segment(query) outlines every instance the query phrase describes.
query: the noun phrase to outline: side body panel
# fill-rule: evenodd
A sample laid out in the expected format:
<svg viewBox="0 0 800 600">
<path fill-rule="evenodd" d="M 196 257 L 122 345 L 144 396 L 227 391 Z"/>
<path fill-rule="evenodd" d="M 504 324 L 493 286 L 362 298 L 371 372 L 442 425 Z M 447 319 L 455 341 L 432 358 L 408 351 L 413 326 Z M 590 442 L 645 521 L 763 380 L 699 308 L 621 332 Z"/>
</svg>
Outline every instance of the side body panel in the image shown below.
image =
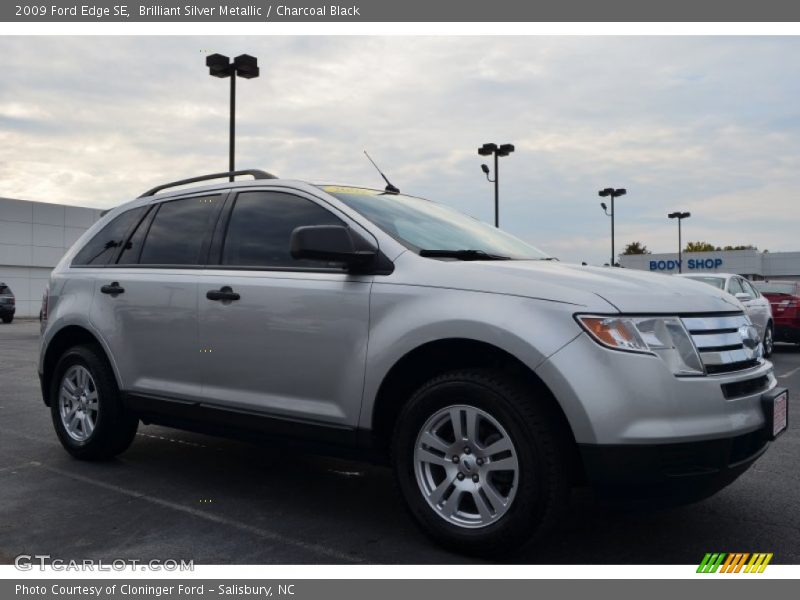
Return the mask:
<svg viewBox="0 0 800 600">
<path fill-rule="evenodd" d="M 197 270 L 187 269 L 120 268 L 100 269 L 91 315 L 93 328 L 103 333 L 104 339 L 117 365 L 120 385 L 127 392 L 168 396 L 184 399 L 197 399 L 201 394 L 199 363 L 200 352 L 197 329 Z M 100 286 L 116 282 L 126 291 L 116 296 L 100 293 Z"/>
<path fill-rule="evenodd" d="M 371 277 L 359 277 L 336 273 L 225 270 L 221 268 L 201 272 L 198 290 L 201 375 L 204 402 L 235 409 L 245 409 L 274 416 L 355 427 L 359 416 L 368 334 Z M 232 303 L 206 299 L 206 292 L 228 286 L 241 297 Z"/>
</svg>

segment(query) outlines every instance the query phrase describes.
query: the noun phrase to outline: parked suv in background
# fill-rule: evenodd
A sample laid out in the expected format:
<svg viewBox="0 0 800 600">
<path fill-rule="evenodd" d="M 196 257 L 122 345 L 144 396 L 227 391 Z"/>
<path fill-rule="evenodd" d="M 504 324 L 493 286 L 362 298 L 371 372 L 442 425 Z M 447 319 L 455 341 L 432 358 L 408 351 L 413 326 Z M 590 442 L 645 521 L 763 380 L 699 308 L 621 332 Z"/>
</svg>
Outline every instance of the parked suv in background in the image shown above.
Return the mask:
<svg viewBox="0 0 800 600">
<path fill-rule="evenodd" d="M 754 283 L 760 293 L 770 301 L 775 323 L 775 340 L 779 341 L 800 344 L 800 311 L 798 311 L 798 303 L 800 303 L 800 283 L 795 281 L 762 281 Z"/>
<path fill-rule="evenodd" d="M 749 467 L 785 427 L 788 398 L 761 354 L 757 333 L 737 302 L 722 290 L 644 272 L 562 264 L 514 237 L 435 202 L 385 191 L 280 180 L 260 171 L 249 171 L 256 179 L 164 192 L 167 188 L 220 175 L 167 184 L 109 212 L 80 239 L 53 271 L 43 311 L 39 372 L 57 435 L 68 452 L 81 459 L 104 459 L 124 451 L 133 440 L 139 421 L 256 441 L 305 441 L 318 450 L 393 464 L 400 490 L 413 517 L 433 538 L 458 551 L 487 555 L 507 551 L 532 538 L 540 538 L 559 518 L 571 486 L 589 482 L 604 492 L 684 502 L 714 493 Z"/>
<path fill-rule="evenodd" d="M 15 314 L 15 297 L 9 286 L 2 282 L 0 282 L 0 318 L 2 322 L 7 324 L 12 322 Z"/>
<path fill-rule="evenodd" d="M 756 328 L 762 341 L 764 356 L 768 357 L 772 354 L 774 346 L 774 325 L 773 312 L 768 299 L 761 295 L 752 282 L 737 274 L 719 273 L 699 273 L 697 274 L 681 274 L 677 276 L 695 280 L 717 287 L 736 297 L 744 307 L 745 313 Z"/>
</svg>

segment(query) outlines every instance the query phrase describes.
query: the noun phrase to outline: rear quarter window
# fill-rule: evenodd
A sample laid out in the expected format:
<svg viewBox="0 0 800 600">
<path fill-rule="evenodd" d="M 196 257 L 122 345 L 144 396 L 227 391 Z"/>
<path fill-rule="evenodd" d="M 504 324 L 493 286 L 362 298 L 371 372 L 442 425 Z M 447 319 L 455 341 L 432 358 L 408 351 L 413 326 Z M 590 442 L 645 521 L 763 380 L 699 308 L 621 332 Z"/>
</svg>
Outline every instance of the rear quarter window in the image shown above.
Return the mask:
<svg viewBox="0 0 800 600">
<path fill-rule="evenodd" d="M 115 255 L 124 242 L 129 232 L 135 225 L 144 212 L 145 207 L 139 207 L 127 211 L 117 216 L 102 228 L 75 256 L 72 261 L 72 266 L 97 266 L 107 264 Z"/>
</svg>

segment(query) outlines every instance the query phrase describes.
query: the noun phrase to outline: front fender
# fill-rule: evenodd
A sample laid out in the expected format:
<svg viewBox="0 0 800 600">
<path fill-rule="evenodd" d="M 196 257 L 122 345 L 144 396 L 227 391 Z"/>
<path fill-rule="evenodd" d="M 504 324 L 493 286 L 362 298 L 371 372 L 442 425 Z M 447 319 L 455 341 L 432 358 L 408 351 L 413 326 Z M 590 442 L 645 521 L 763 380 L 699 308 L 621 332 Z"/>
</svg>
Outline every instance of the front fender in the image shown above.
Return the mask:
<svg viewBox="0 0 800 600">
<path fill-rule="evenodd" d="M 562 347 L 582 332 L 572 317 L 573 313 L 582 308 L 573 304 L 533 299 L 519 296 L 419 286 L 374 283 L 370 311 L 370 328 L 363 402 L 358 426 L 370 430 L 377 394 L 383 381 L 394 365 L 410 352 L 430 342 L 446 339 L 467 339 L 492 345 L 512 355 L 533 370 Z"/>
</svg>

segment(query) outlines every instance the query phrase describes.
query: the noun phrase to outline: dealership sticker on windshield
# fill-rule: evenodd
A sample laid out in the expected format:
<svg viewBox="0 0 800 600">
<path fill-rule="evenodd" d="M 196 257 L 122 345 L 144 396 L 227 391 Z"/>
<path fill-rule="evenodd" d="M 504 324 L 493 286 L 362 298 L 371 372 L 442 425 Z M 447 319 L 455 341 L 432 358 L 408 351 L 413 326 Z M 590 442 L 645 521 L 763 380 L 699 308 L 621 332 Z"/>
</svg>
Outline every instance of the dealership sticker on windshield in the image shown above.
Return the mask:
<svg viewBox="0 0 800 600">
<path fill-rule="evenodd" d="M 340 193 L 341 194 L 375 195 L 376 191 L 370 189 L 353 187 L 335 186 L 327 186 L 322 189 L 326 192 L 334 194 Z"/>
</svg>

